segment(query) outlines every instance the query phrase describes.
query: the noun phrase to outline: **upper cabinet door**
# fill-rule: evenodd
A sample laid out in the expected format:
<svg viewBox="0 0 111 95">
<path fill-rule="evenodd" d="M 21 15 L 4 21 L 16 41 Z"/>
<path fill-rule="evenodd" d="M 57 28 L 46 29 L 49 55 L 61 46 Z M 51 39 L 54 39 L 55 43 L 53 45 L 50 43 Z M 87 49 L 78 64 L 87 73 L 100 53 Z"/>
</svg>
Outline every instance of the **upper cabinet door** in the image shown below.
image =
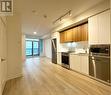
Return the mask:
<svg viewBox="0 0 111 95">
<path fill-rule="evenodd" d="M 97 44 L 98 42 L 98 30 L 99 32 L 98 27 L 98 17 L 96 16 L 94 16 L 88 19 L 88 26 L 89 40 L 89 44 Z"/>
<path fill-rule="evenodd" d="M 106 11 L 97 15 L 92 17 L 88 19 L 88 24 L 89 38 L 89 44 L 110 44 L 110 11 L 108 11 L 110 10 Z"/>
<path fill-rule="evenodd" d="M 73 34 L 72 38 L 74 42 L 77 42 L 78 40 L 78 35 L 77 37 L 78 33 L 78 30 L 76 26 L 74 29 L 73 27 L 73 32 L 72 36 Z"/>
<path fill-rule="evenodd" d="M 99 30 L 98 37 L 100 45 L 101 44 L 110 44 L 110 11 L 105 11 L 107 12 L 104 12 L 98 15 L 98 25 L 99 27 L 98 26 Z"/>
<path fill-rule="evenodd" d="M 88 24 L 84 24 L 82 25 L 81 26 L 81 32 L 82 36 L 81 34 L 81 40 L 84 41 L 88 41 Z"/>
<path fill-rule="evenodd" d="M 73 41 L 72 36 L 72 29 L 70 29 L 66 31 L 66 42 L 72 42 Z"/>
<path fill-rule="evenodd" d="M 77 42 L 83 41 L 82 40 L 82 35 L 81 26 L 78 26 L 77 29 L 77 36 L 76 34 L 77 38 Z"/>
<path fill-rule="evenodd" d="M 66 39 L 66 32 L 61 32 L 60 35 L 60 43 L 65 43 Z"/>
<path fill-rule="evenodd" d="M 88 41 L 88 24 L 87 23 L 82 25 L 81 25 L 74 28 L 73 29 L 73 41 L 76 42 L 84 41 Z"/>
</svg>

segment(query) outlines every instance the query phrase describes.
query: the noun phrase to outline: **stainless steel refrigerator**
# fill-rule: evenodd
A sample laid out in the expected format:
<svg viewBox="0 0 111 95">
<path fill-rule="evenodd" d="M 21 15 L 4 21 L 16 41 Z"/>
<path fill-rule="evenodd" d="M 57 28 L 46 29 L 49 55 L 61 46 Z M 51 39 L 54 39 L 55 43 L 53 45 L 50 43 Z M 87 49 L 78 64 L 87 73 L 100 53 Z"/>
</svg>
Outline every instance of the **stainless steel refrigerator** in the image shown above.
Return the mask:
<svg viewBox="0 0 111 95">
<path fill-rule="evenodd" d="M 52 46 L 52 63 L 58 64 L 57 63 L 57 39 L 56 38 L 51 40 Z"/>
</svg>

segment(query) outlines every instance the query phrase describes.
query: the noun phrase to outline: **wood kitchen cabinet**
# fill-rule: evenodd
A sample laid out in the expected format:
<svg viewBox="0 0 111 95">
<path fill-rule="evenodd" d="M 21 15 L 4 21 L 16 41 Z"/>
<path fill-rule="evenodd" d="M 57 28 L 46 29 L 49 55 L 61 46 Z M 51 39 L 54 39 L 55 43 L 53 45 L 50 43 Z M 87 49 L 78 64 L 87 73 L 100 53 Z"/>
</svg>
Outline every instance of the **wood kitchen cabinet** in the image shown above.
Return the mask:
<svg viewBox="0 0 111 95">
<path fill-rule="evenodd" d="M 70 30 L 67 30 L 63 32 L 60 33 L 60 41 L 61 43 L 72 42 L 73 41 L 72 38 L 72 29 L 68 29 Z"/>
<path fill-rule="evenodd" d="M 73 41 L 72 36 L 72 31 L 74 30 L 70 29 L 64 32 L 66 32 L 66 42 L 72 42 Z"/>
<path fill-rule="evenodd" d="M 60 43 L 65 43 L 66 41 L 66 32 L 61 32 L 60 35 Z"/>
<path fill-rule="evenodd" d="M 81 27 L 79 26 L 74 28 L 73 29 L 73 34 L 72 39 L 73 37 L 73 42 L 77 42 L 81 41 Z"/>
<path fill-rule="evenodd" d="M 81 41 L 88 41 L 88 23 L 87 23 L 85 24 L 84 24 L 80 26 L 81 28 Z"/>
<path fill-rule="evenodd" d="M 89 18 L 88 20 L 88 24 L 89 38 L 89 44 L 110 44 L 110 11 L 109 10 L 104 12 Z"/>
<path fill-rule="evenodd" d="M 61 43 L 70 42 L 77 42 L 84 41 L 88 41 L 88 24 L 87 23 L 82 25 L 81 25 L 73 28 L 60 33 L 60 41 Z"/>
<path fill-rule="evenodd" d="M 84 41 L 88 41 L 88 24 L 87 23 L 82 25 L 81 25 L 74 28 L 73 29 L 73 37 L 72 37 L 74 42 Z"/>
<path fill-rule="evenodd" d="M 78 28 L 76 26 L 74 29 L 73 27 L 73 31 L 72 36 L 73 34 L 72 38 L 74 42 L 77 42 L 78 40 L 78 29 L 77 31 Z"/>
<path fill-rule="evenodd" d="M 82 35 L 81 26 L 78 26 L 77 29 L 77 42 L 83 41 L 82 40 Z"/>
</svg>

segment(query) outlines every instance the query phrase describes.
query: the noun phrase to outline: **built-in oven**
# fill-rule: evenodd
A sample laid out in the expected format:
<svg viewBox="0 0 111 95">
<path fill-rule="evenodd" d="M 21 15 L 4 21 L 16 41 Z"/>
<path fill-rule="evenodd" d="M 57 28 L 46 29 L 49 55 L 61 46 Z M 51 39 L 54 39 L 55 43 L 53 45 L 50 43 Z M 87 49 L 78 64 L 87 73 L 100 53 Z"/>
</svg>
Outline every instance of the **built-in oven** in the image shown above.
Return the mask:
<svg viewBox="0 0 111 95">
<path fill-rule="evenodd" d="M 109 83 L 111 82 L 110 77 L 110 45 L 92 45 L 90 46 L 89 55 L 89 75 L 101 80 Z"/>
<path fill-rule="evenodd" d="M 69 53 L 67 52 L 62 52 L 61 56 L 63 56 L 61 58 L 62 62 L 62 66 L 68 69 L 70 68 L 69 61 Z"/>
</svg>

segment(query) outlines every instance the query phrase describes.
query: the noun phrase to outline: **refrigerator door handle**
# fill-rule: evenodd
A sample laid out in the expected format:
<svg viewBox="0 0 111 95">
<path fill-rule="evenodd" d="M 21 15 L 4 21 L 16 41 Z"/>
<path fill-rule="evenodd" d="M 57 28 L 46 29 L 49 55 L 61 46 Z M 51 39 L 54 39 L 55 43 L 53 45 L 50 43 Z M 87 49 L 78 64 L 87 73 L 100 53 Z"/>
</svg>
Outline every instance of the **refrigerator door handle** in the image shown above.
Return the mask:
<svg viewBox="0 0 111 95">
<path fill-rule="evenodd" d="M 53 40 L 52 41 L 53 46 L 54 48 L 55 53 L 56 51 L 56 47 Z"/>
</svg>

